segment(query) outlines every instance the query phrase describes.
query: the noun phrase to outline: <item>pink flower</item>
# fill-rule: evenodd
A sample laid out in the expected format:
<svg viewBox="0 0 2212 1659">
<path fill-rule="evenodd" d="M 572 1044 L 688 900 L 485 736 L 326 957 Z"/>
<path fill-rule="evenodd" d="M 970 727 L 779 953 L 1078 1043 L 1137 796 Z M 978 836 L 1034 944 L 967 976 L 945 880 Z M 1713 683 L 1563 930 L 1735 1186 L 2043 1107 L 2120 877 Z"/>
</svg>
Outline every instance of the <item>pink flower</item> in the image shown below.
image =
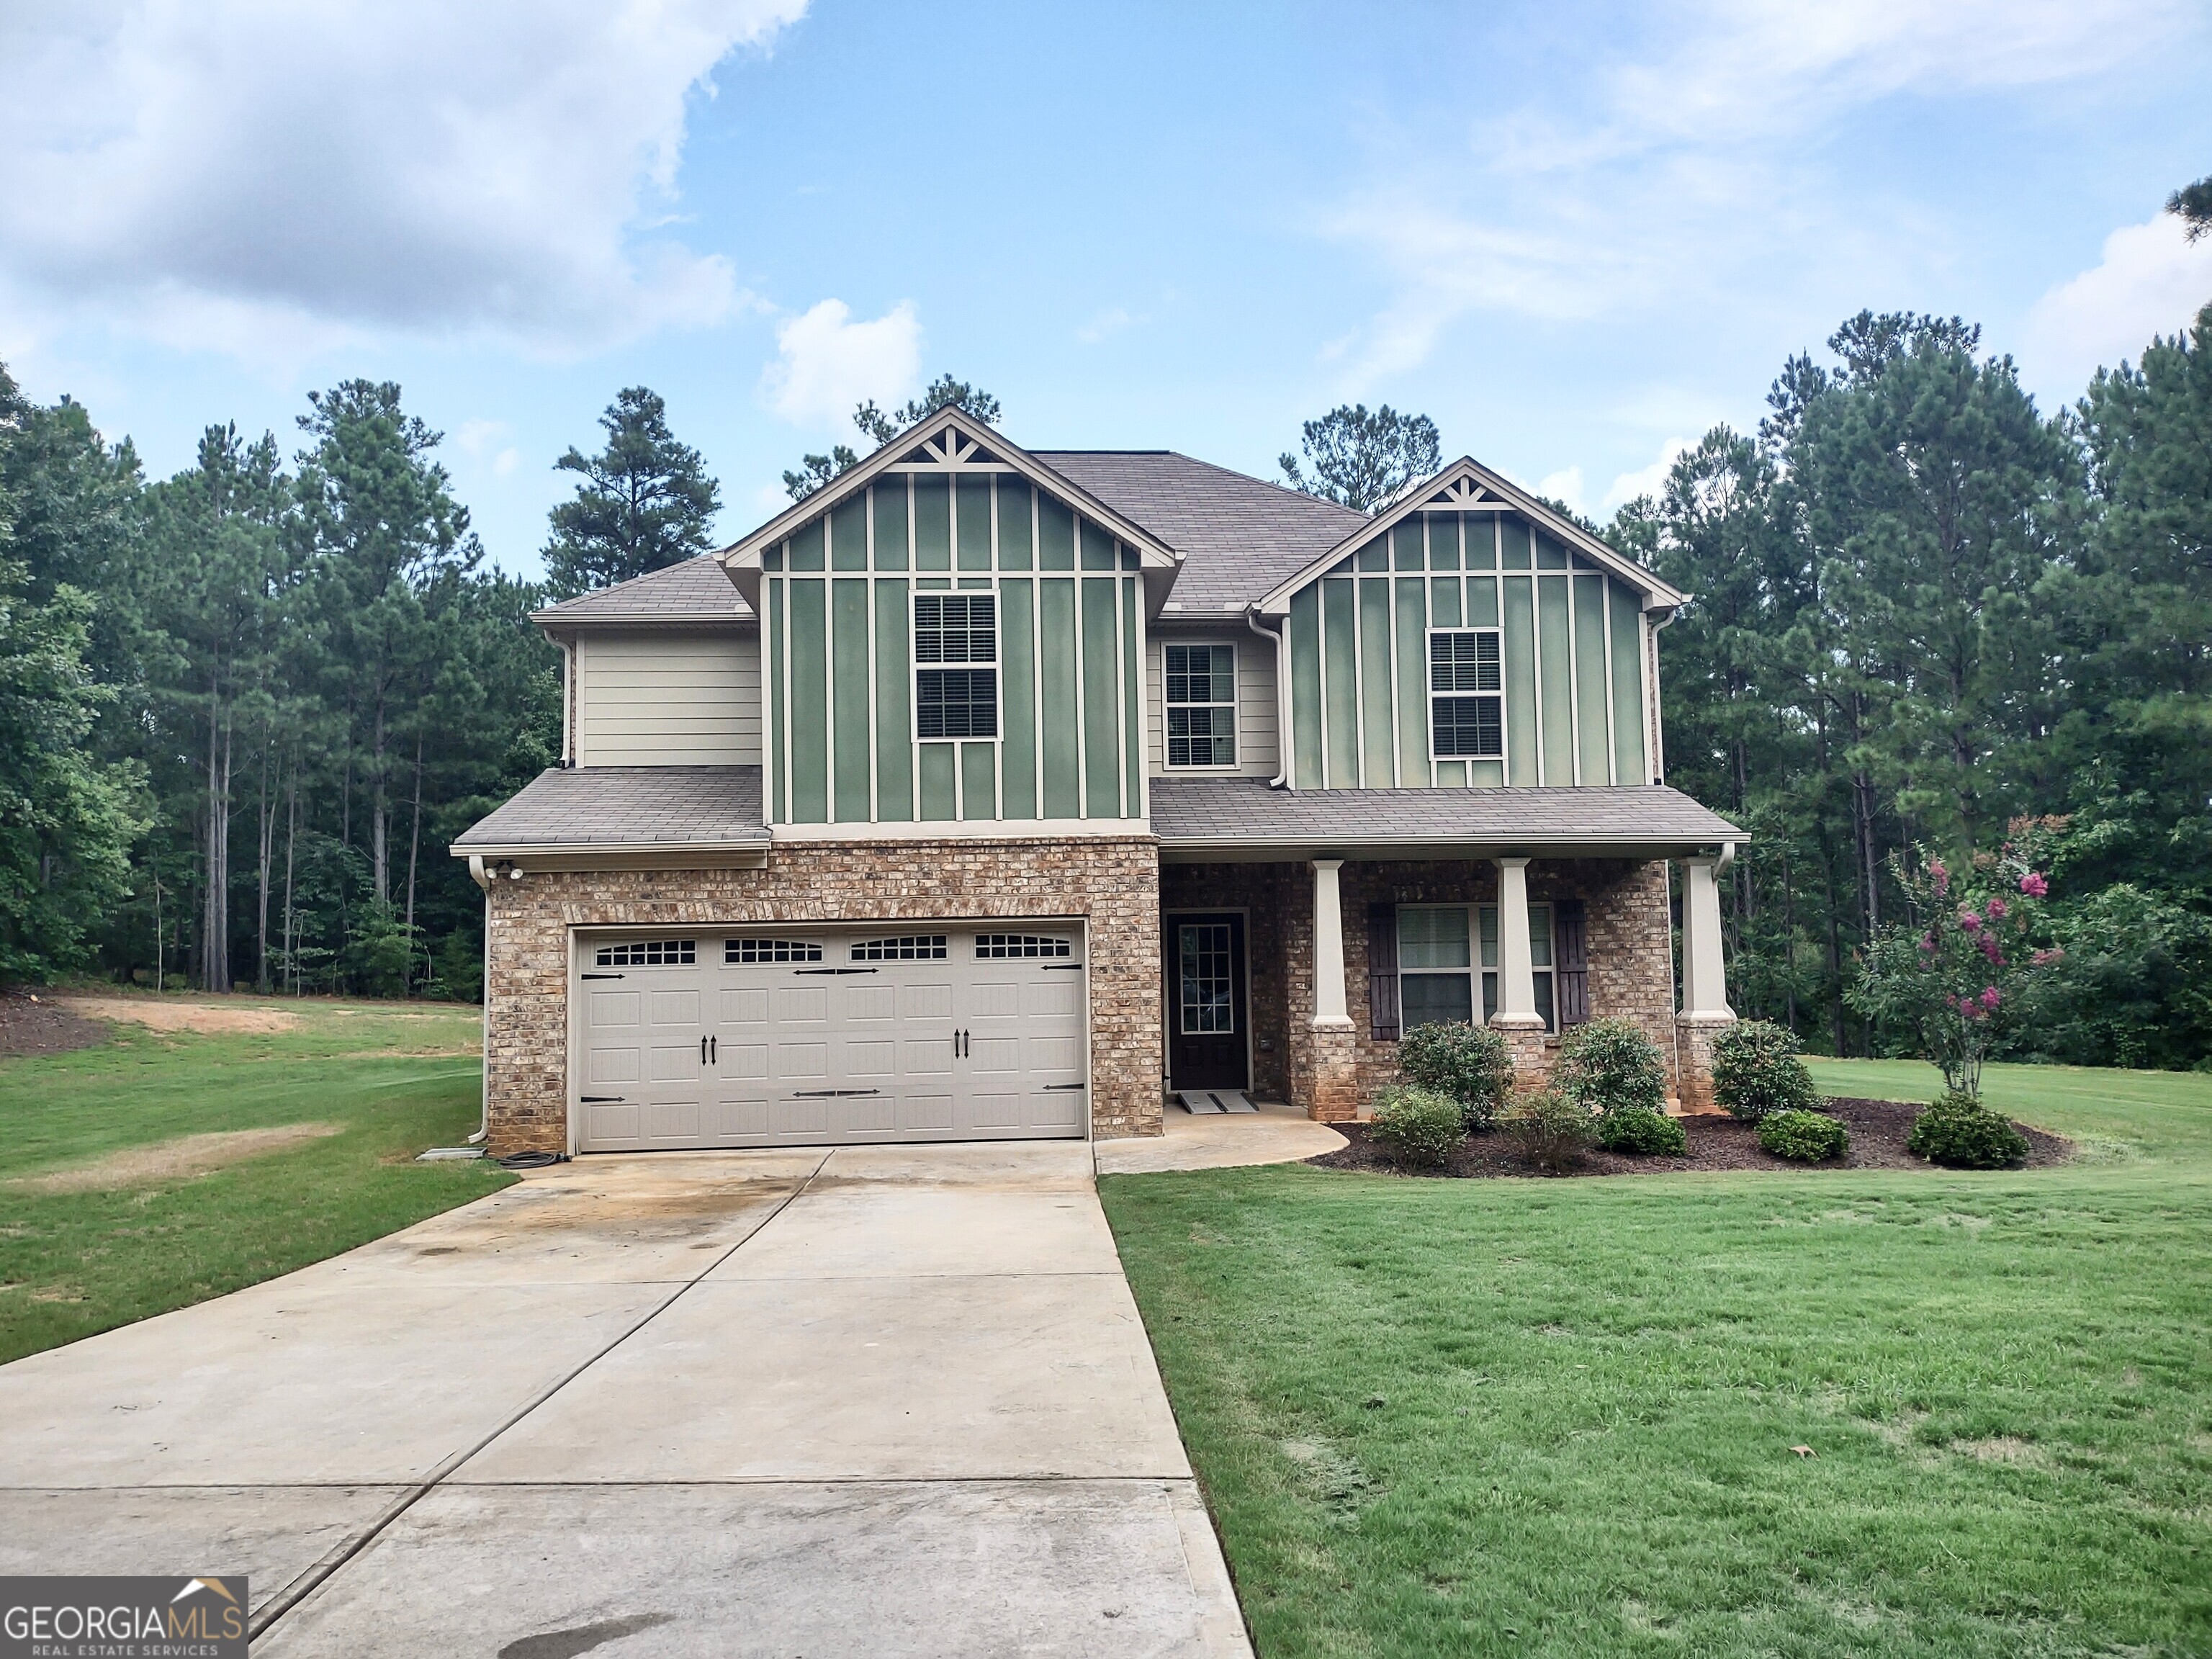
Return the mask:
<svg viewBox="0 0 2212 1659">
<path fill-rule="evenodd" d="M 1979 1000 L 1982 1007 L 1986 1010 L 1993 1011 L 2000 1005 L 2000 993 L 1996 988 L 1990 986 L 1983 990 Z"/>
<path fill-rule="evenodd" d="M 2024 894 L 2033 897 L 2043 897 L 2048 894 L 2048 883 L 2041 873 L 2031 871 L 2021 877 L 2019 884 L 2020 890 Z"/>
<path fill-rule="evenodd" d="M 1936 895 L 1941 897 L 1948 893 L 1948 870 L 1941 860 L 1930 860 L 1928 868 Z"/>
<path fill-rule="evenodd" d="M 1962 907 L 1957 916 L 1958 924 L 1961 929 L 1971 933 L 1979 931 L 1983 925 L 1983 920 L 1979 914 L 1970 908 Z"/>
<path fill-rule="evenodd" d="M 1986 907 L 1986 915 L 1990 921 L 2001 920 L 2006 915 L 2008 908 L 2004 900 L 2001 895 L 1991 896 Z"/>
<path fill-rule="evenodd" d="M 2003 966 L 2000 941 L 1994 933 L 1984 933 L 1980 937 L 1980 945 L 1984 956 L 1994 965 Z"/>
<path fill-rule="evenodd" d="M 2033 953 L 2032 961 L 2033 965 L 2039 967 L 2047 966 L 2063 958 L 2064 955 L 2063 949 L 2055 947 L 2049 949 L 2039 949 Z"/>
<path fill-rule="evenodd" d="M 1930 933 L 1924 935 L 1920 942 L 1920 949 L 1923 953 L 1933 954 L 1937 947 L 1937 942 L 1934 934 Z"/>
</svg>

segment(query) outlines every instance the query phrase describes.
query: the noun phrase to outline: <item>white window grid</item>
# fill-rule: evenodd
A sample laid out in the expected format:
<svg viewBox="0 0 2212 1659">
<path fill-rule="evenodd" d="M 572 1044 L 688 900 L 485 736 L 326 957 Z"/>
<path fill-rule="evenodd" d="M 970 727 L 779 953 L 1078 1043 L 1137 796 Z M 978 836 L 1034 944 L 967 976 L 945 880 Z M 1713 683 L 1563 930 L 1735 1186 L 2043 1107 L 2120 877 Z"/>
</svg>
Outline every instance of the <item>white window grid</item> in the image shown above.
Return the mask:
<svg viewBox="0 0 2212 1659">
<path fill-rule="evenodd" d="M 1430 749 L 1432 760 L 1506 760 L 1507 732 L 1504 707 L 1502 629 L 1494 627 L 1430 628 L 1425 635 Z M 1494 726 L 1495 743 L 1448 749 L 1438 742 L 1440 704 L 1489 704 L 1487 711 L 1477 710 L 1477 731 Z"/>
<path fill-rule="evenodd" d="M 665 939 L 635 942 L 598 947 L 595 952 L 595 967 L 696 965 L 696 942 L 690 939 Z"/>
<path fill-rule="evenodd" d="M 1072 941 L 1063 938 L 1022 934 L 986 933 L 975 937 L 975 956 L 979 959 L 1067 957 L 1072 954 Z"/>
<path fill-rule="evenodd" d="M 858 942 L 850 946 L 850 959 L 855 962 L 929 960 L 946 959 L 948 936 L 940 934 L 898 936 Z"/>
<path fill-rule="evenodd" d="M 1475 905 L 1423 905 L 1398 907 L 1401 1010 L 1408 1006 L 1404 981 L 1410 977 L 1464 976 L 1468 981 L 1469 1013 L 1480 1012 L 1476 1023 L 1487 1023 L 1498 1008 L 1498 908 L 1495 903 Z M 1547 1030 L 1557 1030 L 1553 907 L 1547 902 L 1529 903 L 1530 948 L 1537 1006 Z M 1424 930 L 1407 925 L 1410 918 L 1437 915 L 1463 916 L 1466 963 L 1413 961 L 1410 936 Z"/>
<path fill-rule="evenodd" d="M 1164 765 L 1172 769 L 1226 769 L 1237 765 L 1238 747 L 1236 647 L 1233 644 L 1212 642 L 1170 642 L 1163 645 L 1162 682 Z M 1190 696 L 1190 679 L 1203 677 L 1205 697 Z M 1202 657 L 1205 665 L 1193 673 L 1192 660 Z M 1177 697 L 1178 680 L 1185 696 Z"/>
<path fill-rule="evenodd" d="M 807 941 L 775 939 L 731 939 L 725 940 L 725 963 L 728 965 L 805 962 L 820 962 L 823 958 L 822 945 Z"/>
<path fill-rule="evenodd" d="M 998 742 L 1002 735 L 999 645 L 1000 617 L 995 586 L 985 591 L 916 591 L 911 597 L 913 654 L 913 716 L 916 742 Z M 964 731 L 930 731 L 923 707 L 926 676 L 965 675 L 957 704 L 972 712 Z M 976 695 L 979 675 L 987 689 L 988 731 L 975 732 L 972 711 L 987 699 Z M 952 688 L 940 678 L 939 705 L 947 707 L 943 693 Z"/>
</svg>

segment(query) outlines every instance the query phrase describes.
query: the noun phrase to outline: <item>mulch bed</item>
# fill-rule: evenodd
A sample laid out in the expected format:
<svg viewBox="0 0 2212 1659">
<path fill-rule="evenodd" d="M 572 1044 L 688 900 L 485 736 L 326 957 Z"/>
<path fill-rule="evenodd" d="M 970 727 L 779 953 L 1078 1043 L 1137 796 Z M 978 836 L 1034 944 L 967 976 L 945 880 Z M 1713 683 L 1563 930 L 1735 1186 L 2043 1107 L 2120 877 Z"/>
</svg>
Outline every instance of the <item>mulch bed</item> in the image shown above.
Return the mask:
<svg viewBox="0 0 2212 1659">
<path fill-rule="evenodd" d="M 102 1022 L 85 1018 L 61 1004 L 18 986 L 0 990 L 0 1056 L 52 1054 L 89 1047 L 106 1040 L 111 1029 Z"/>
<path fill-rule="evenodd" d="M 1687 1143 L 1685 1157 L 1632 1156 L 1592 1147 L 1571 1176 L 1595 1176 L 1707 1170 L 1837 1169 L 1932 1169 L 1905 1150 L 1906 1140 L 1921 1104 L 1838 1097 L 1826 1101 L 1825 1110 L 1847 1124 L 1850 1143 L 1845 1158 L 1817 1165 L 1795 1164 L 1768 1153 L 1758 1142 L 1755 1127 L 1725 1115 L 1702 1115 L 1682 1119 Z M 1494 1128 L 1473 1134 L 1442 1168 L 1404 1165 L 1370 1141 L 1365 1123 L 1333 1124 L 1351 1144 L 1308 1162 L 1321 1168 L 1455 1177 L 1531 1176 L 1543 1173 L 1522 1160 L 1508 1136 Z M 2074 1150 L 2069 1140 L 2017 1123 L 2031 1146 L 2026 1166 L 2033 1169 L 2065 1162 Z"/>
</svg>

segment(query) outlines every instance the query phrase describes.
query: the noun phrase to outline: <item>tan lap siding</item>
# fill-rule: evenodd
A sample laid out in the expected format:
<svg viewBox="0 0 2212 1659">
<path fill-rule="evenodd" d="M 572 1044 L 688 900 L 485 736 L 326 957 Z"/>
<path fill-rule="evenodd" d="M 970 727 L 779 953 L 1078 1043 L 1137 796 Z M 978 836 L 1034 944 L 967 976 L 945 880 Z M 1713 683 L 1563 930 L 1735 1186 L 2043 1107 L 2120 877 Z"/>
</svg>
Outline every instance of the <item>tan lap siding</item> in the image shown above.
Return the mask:
<svg viewBox="0 0 2212 1659">
<path fill-rule="evenodd" d="M 760 651 L 757 633 L 641 632 L 586 635 L 579 641 L 579 763 L 585 765 L 757 765 L 761 763 Z"/>
</svg>

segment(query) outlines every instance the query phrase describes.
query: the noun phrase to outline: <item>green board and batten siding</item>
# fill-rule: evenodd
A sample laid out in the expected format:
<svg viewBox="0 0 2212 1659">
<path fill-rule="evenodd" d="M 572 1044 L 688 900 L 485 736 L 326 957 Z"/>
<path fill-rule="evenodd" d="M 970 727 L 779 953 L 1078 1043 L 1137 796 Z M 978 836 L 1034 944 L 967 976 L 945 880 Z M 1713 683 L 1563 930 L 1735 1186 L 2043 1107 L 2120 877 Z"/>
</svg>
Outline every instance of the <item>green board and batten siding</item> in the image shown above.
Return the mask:
<svg viewBox="0 0 2212 1659">
<path fill-rule="evenodd" d="M 1594 566 L 1516 515 L 1481 513 L 1424 513 L 1394 527 L 1291 597 L 1287 627 L 1291 722 L 1291 781 L 1297 788 L 1635 784 L 1647 782 L 1644 626 L 1638 591 Z M 1506 758 L 1499 760 L 1431 760 L 1426 679 L 1428 629 L 1496 626 L 1502 629 Z"/>
<path fill-rule="evenodd" d="M 1134 818 L 1144 816 L 1143 602 L 1138 555 L 1099 526 L 1013 474 L 913 472 L 882 477 L 773 548 L 763 559 L 769 817 L 777 824 Z M 910 615 L 915 592 L 965 590 L 998 594 L 1000 736 L 996 741 L 919 741 L 914 734 Z"/>
</svg>

